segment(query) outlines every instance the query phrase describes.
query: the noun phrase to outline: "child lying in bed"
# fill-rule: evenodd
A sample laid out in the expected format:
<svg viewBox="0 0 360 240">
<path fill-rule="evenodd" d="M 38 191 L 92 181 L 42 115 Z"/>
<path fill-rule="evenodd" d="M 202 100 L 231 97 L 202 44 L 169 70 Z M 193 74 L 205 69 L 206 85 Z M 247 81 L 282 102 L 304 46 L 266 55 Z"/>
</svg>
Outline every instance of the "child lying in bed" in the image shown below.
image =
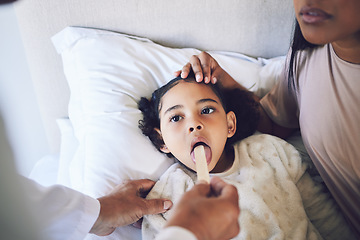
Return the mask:
<svg viewBox="0 0 360 240">
<path fill-rule="evenodd" d="M 175 204 L 182 194 L 194 186 L 196 179 L 196 170 L 193 150 L 196 145 L 204 145 L 208 167 L 211 176 L 218 176 L 237 187 L 239 195 L 239 203 L 241 211 L 239 221 L 241 230 L 236 239 L 322 239 L 307 217 L 298 188 L 305 184 L 312 186 L 311 179 L 305 176 L 305 166 L 301 164 L 301 160 L 298 153 L 293 146 L 278 138 L 268 135 L 253 135 L 257 126 L 258 118 L 257 105 L 249 94 L 238 89 L 229 91 L 222 90 L 217 85 L 197 83 L 192 76 L 187 79 L 176 78 L 154 92 L 151 99 L 142 98 L 138 105 L 143 114 L 143 120 L 139 122 L 139 126 L 144 134 L 149 137 L 158 150 L 177 160 L 163 175 L 150 192 L 146 198 L 167 198 L 172 200 Z M 157 233 L 164 226 L 171 210 L 163 214 L 144 217 L 142 227 L 143 239 L 154 239 Z"/>
</svg>

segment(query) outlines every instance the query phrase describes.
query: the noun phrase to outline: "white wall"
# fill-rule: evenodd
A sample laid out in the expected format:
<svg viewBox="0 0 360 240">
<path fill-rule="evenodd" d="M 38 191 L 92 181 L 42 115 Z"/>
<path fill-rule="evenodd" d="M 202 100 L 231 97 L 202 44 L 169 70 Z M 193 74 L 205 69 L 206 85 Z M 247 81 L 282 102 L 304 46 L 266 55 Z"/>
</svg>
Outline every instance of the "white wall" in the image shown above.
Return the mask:
<svg viewBox="0 0 360 240">
<path fill-rule="evenodd" d="M 4 121 L 9 143 L 12 148 L 13 155 L 16 161 L 18 172 L 23 175 L 28 176 L 35 163 L 50 152 L 43 127 L 42 127 L 40 115 L 29 71 L 27 65 L 26 59 L 18 27 L 14 10 L 12 4 L 9 4 L 0 6 L 0 31 L 1 35 L 0 40 L 0 112 Z M 5 153 L 0 153 L 0 161 L 4 157 Z"/>
</svg>

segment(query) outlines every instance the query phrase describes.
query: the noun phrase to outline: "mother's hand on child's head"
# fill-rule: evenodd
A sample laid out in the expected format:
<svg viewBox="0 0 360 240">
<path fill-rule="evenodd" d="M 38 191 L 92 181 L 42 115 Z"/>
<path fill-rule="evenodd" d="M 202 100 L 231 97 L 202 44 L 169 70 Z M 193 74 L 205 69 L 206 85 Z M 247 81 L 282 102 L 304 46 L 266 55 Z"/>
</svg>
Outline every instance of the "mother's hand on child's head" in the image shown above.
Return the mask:
<svg viewBox="0 0 360 240">
<path fill-rule="evenodd" d="M 161 199 L 155 199 L 147 200 L 145 198 L 156 182 L 146 179 L 134 180 L 119 185 L 115 188 L 107 195 L 98 199 L 100 203 L 100 213 L 98 218 L 90 232 L 100 236 L 110 235 L 114 231 L 116 227 L 128 225 L 136 222 L 145 215 L 162 213 L 171 208 L 172 204 L 171 200 Z"/>
<path fill-rule="evenodd" d="M 193 73 L 194 72 L 197 83 L 198 82 L 205 81 L 203 82 L 208 83 L 210 82 L 214 84 L 215 84 L 224 70 L 220 67 L 216 60 L 209 54 L 207 52 L 203 52 L 198 55 L 194 55 L 192 56 L 187 64 L 183 66 L 182 70 L 181 70 L 174 72 L 175 76 L 180 76 L 183 78 L 187 78 L 192 69 Z"/>
<path fill-rule="evenodd" d="M 238 219 L 240 212 L 237 189 L 232 185 L 226 183 L 219 178 L 215 177 L 211 179 L 210 185 L 204 182 L 200 182 L 194 186 L 191 190 L 185 193 L 178 204 L 174 207 L 172 215 L 167 224 L 167 226 L 179 226 L 187 229 L 194 233 L 198 240 L 230 239 L 236 236 L 240 230 Z"/>
<path fill-rule="evenodd" d="M 218 63 L 208 52 L 203 52 L 198 55 L 193 55 L 187 64 L 183 66 L 182 70 L 174 72 L 174 76 L 181 76 L 181 78 L 187 78 L 190 72 L 193 71 L 197 82 L 202 82 L 215 84 L 219 81 L 223 87 L 228 88 L 238 88 L 245 89 L 237 83 Z"/>
</svg>

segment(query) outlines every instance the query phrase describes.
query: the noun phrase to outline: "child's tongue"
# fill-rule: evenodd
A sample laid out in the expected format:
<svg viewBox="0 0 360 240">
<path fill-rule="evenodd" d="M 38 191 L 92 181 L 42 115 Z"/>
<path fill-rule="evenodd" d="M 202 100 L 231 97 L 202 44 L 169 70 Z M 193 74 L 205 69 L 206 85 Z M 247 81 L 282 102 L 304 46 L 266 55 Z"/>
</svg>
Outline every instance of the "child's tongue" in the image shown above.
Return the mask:
<svg viewBox="0 0 360 240">
<path fill-rule="evenodd" d="M 212 153 L 210 147 L 208 145 L 204 144 L 202 144 L 204 147 L 206 158 L 208 166 L 209 165 L 211 161 L 212 157 Z M 191 153 L 191 157 L 194 163 L 196 164 L 195 155 L 193 150 Z"/>
</svg>

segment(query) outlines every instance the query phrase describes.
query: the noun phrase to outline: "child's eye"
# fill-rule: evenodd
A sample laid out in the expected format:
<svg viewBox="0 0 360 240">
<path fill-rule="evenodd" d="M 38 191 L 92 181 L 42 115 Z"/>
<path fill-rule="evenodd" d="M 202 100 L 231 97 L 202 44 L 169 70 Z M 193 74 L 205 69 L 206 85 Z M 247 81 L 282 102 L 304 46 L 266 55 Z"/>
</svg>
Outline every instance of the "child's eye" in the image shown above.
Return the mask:
<svg viewBox="0 0 360 240">
<path fill-rule="evenodd" d="M 210 114 L 215 111 L 215 109 L 210 107 L 205 107 L 207 108 L 202 109 L 201 114 Z"/>
<path fill-rule="evenodd" d="M 177 115 L 173 116 L 170 118 L 171 123 L 172 122 L 177 122 L 181 120 L 183 118 L 181 116 Z"/>
</svg>

